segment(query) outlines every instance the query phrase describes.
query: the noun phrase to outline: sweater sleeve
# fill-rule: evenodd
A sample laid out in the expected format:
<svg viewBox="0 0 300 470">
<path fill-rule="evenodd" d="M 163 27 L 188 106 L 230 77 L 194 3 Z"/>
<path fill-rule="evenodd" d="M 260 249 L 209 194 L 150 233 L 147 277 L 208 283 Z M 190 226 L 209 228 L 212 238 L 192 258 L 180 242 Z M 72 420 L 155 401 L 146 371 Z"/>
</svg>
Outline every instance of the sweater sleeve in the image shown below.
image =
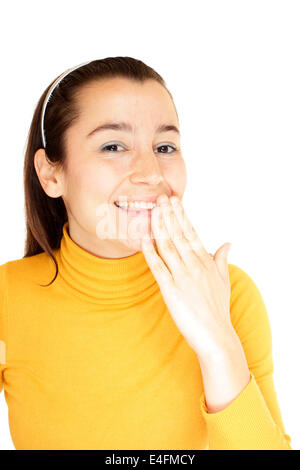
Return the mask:
<svg viewBox="0 0 300 470">
<path fill-rule="evenodd" d="M 231 286 L 230 313 L 232 323 L 244 349 L 251 377 L 249 383 L 241 392 L 226 408 L 215 413 L 209 413 L 206 406 L 204 391 L 200 399 L 200 407 L 208 432 L 209 449 L 228 450 L 291 450 L 291 438 L 285 431 L 273 381 L 272 339 L 269 319 L 263 299 L 257 286 L 247 273 L 235 265 L 229 265 L 229 271 Z"/>
<path fill-rule="evenodd" d="M 6 265 L 0 265 L 0 394 L 3 388 L 3 371 L 5 366 L 6 346 L 6 340 L 5 342 L 6 334 L 6 322 L 7 320 L 5 314 L 4 307 L 5 293 L 6 295 L 5 288 L 4 279 L 5 269 Z"/>
</svg>

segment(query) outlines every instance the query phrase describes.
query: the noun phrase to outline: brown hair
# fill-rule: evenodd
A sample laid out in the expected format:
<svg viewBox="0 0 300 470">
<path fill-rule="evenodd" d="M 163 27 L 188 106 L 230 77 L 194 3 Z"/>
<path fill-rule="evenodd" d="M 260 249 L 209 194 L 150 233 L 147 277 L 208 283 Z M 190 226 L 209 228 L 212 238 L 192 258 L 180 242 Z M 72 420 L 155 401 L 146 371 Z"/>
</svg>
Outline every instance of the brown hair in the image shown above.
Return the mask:
<svg viewBox="0 0 300 470">
<path fill-rule="evenodd" d="M 155 80 L 165 88 L 173 101 L 172 96 L 163 79 L 155 70 L 141 61 L 130 57 L 110 57 L 102 59 L 95 60 L 72 71 L 57 85 L 52 94 L 46 108 L 44 120 L 44 130 L 46 138 L 46 152 L 48 161 L 64 168 L 66 156 L 64 136 L 66 131 L 79 117 L 79 112 L 76 106 L 76 94 L 82 86 L 92 81 L 109 78 L 122 77 L 142 83 L 149 79 Z M 47 286 L 51 284 L 56 278 L 58 273 L 58 265 L 53 250 L 59 248 L 62 235 L 62 228 L 67 219 L 67 212 L 62 197 L 52 198 L 46 194 L 41 185 L 34 167 L 34 155 L 39 148 L 43 148 L 41 129 L 41 116 L 43 104 L 48 91 L 56 79 L 54 79 L 41 96 L 36 106 L 30 127 L 27 140 L 24 165 L 24 184 L 25 202 L 26 234 L 25 249 L 23 258 L 32 256 L 44 252 L 48 253 L 54 262 L 56 269 L 55 276 Z"/>
</svg>

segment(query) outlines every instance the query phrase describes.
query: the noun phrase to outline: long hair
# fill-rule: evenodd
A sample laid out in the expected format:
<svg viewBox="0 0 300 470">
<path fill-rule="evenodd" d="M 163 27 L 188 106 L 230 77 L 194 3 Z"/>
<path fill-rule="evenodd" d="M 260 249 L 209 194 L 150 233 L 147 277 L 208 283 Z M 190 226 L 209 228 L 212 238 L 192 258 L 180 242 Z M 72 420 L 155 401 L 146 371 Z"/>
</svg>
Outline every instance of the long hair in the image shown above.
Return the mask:
<svg viewBox="0 0 300 470">
<path fill-rule="evenodd" d="M 79 119 L 79 112 L 76 103 L 76 95 L 80 88 L 90 82 L 109 78 L 122 77 L 141 83 L 150 79 L 155 80 L 163 86 L 169 94 L 173 102 L 173 98 L 162 77 L 152 68 L 141 61 L 131 57 L 110 57 L 102 59 L 95 60 L 74 70 L 64 77 L 54 90 L 47 105 L 44 118 L 44 130 L 46 138 L 46 146 L 45 150 L 48 161 L 60 167 L 65 168 L 66 155 L 64 138 L 66 130 Z M 55 265 L 56 273 L 49 285 L 56 279 L 58 272 L 58 265 L 53 250 L 59 248 L 62 235 L 62 228 L 67 219 L 67 211 L 62 197 L 53 198 L 47 195 L 41 185 L 34 167 L 34 155 L 39 148 L 43 148 L 41 129 L 41 116 L 43 104 L 48 91 L 56 79 L 55 77 L 40 98 L 35 109 L 29 131 L 26 146 L 24 166 L 24 182 L 26 237 L 24 254 L 23 258 L 33 256 L 40 253 L 45 252 L 51 257 Z"/>
</svg>

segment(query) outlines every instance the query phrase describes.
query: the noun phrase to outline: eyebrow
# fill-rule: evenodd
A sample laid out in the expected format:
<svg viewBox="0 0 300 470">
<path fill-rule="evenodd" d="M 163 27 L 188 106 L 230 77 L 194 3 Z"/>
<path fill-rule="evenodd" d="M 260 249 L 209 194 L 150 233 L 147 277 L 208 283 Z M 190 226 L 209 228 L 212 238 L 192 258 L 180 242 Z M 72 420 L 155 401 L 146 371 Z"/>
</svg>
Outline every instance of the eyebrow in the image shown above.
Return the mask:
<svg viewBox="0 0 300 470">
<path fill-rule="evenodd" d="M 132 126 L 128 123 L 124 122 L 108 122 L 97 127 L 88 134 L 87 139 L 96 133 L 106 130 L 112 130 L 123 131 L 132 132 L 133 130 Z M 159 133 L 172 131 L 180 135 L 180 132 L 178 128 L 174 125 L 164 124 L 162 124 L 157 127 L 155 133 Z"/>
</svg>

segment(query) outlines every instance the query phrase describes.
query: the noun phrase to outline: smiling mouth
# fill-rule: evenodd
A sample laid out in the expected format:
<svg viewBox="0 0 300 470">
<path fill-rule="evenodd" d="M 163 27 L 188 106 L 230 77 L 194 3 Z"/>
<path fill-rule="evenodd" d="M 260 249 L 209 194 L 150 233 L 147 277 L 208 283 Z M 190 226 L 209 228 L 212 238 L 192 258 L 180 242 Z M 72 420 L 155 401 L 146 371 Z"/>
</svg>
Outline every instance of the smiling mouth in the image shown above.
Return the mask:
<svg viewBox="0 0 300 470">
<path fill-rule="evenodd" d="M 124 202 L 115 201 L 114 204 L 119 208 L 121 208 L 127 210 L 136 210 L 134 211 L 143 210 L 152 210 L 155 206 L 156 208 L 156 203 L 152 202 L 133 203 L 131 202 L 128 203 Z"/>
<path fill-rule="evenodd" d="M 131 204 L 127 205 L 126 204 L 118 205 L 117 201 L 115 201 L 114 204 L 118 209 L 128 213 L 130 215 L 146 215 L 150 217 L 152 209 L 157 206 L 156 205 L 155 203 L 147 203 L 146 206 L 141 206 L 139 207 Z"/>
</svg>

